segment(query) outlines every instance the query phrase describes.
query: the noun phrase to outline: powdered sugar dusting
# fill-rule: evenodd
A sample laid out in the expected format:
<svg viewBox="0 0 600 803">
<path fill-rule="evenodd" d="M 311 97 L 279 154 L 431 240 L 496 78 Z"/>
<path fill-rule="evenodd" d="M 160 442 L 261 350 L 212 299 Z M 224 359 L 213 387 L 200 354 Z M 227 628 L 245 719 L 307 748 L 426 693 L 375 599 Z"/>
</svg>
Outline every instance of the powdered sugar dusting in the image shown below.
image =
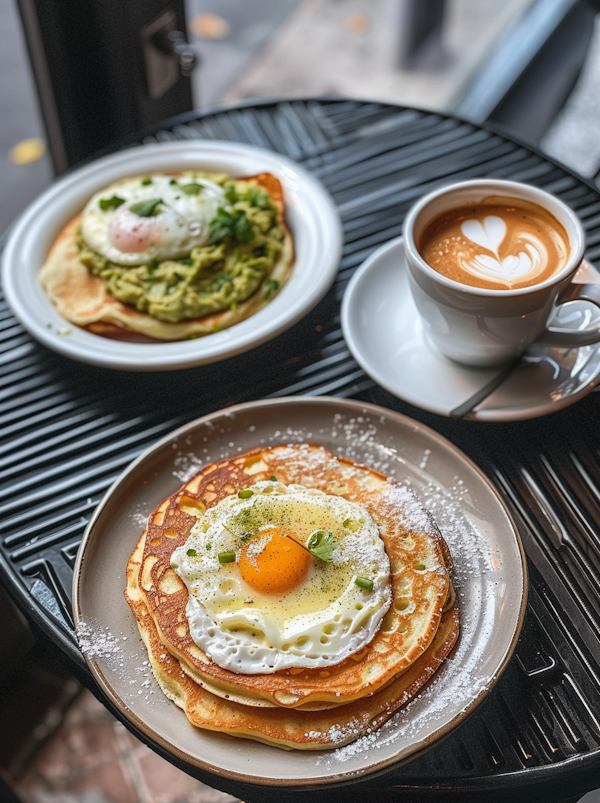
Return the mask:
<svg viewBox="0 0 600 803">
<path fill-rule="evenodd" d="M 136 700 L 141 699 L 145 703 L 155 702 L 159 704 L 168 702 L 156 684 L 150 663 L 147 658 L 147 652 L 140 637 L 132 633 L 114 632 L 108 627 L 90 619 L 80 619 L 76 631 L 76 635 L 80 649 L 88 659 L 96 663 L 103 664 L 126 685 L 127 691 L 122 695 L 124 702 L 130 705 Z"/>
</svg>

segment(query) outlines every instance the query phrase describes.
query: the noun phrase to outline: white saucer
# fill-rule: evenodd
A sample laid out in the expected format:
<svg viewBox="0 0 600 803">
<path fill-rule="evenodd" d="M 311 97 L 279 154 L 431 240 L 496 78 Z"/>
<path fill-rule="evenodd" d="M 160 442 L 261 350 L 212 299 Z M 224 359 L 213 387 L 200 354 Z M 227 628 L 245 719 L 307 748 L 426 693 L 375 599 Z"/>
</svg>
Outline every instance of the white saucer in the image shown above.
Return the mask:
<svg viewBox="0 0 600 803">
<path fill-rule="evenodd" d="M 422 409 L 447 416 L 497 375 L 500 369 L 474 369 L 462 366 L 443 357 L 425 342 L 421 320 L 416 310 L 408 284 L 403 241 L 401 236 L 378 248 L 359 268 L 350 282 L 343 299 L 341 321 L 345 338 L 351 352 L 364 371 L 392 394 Z M 589 393 L 600 380 L 600 344 L 576 348 L 532 346 L 504 382 L 465 417 L 482 421 L 513 421 L 541 416 L 568 406 Z M 564 305 L 552 324 L 571 329 L 583 329 L 599 321 L 600 312 L 584 301 Z M 576 278 L 580 282 L 600 283 L 600 274 L 588 263 L 584 263 Z"/>
</svg>

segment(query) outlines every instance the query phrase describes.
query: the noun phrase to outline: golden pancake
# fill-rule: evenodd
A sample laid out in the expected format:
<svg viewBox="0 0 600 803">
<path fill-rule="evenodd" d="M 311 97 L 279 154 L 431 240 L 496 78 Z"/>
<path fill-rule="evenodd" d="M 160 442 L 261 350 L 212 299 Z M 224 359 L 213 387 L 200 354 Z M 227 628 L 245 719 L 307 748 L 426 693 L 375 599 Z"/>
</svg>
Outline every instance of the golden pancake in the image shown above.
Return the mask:
<svg viewBox="0 0 600 803">
<path fill-rule="evenodd" d="M 157 341 L 177 341 L 208 335 L 242 321 L 268 304 L 273 294 L 271 287 L 283 288 L 291 273 L 294 261 L 294 249 L 292 235 L 286 223 L 282 188 L 278 179 L 270 174 L 260 174 L 256 176 L 235 180 L 249 187 L 257 187 L 266 191 L 277 210 L 277 223 L 283 229 L 284 237 L 281 252 L 270 272 L 252 295 L 230 308 L 194 319 L 188 319 L 175 322 L 160 320 L 128 303 L 123 303 L 108 292 L 102 277 L 92 274 L 80 260 L 80 252 L 77 242 L 77 232 L 83 215 L 78 215 L 65 226 L 56 239 L 40 272 L 40 284 L 61 316 L 72 323 L 100 335 L 124 340 Z"/>
<path fill-rule="evenodd" d="M 217 695 L 248 705 L 265 707 L 274 706 L 312 710 L 346 704 L 384 688 L 422 656 L 436 635 L 450 588 L 449 573 L 451 561 L 448 549 L 431 517 L 409 490 L 386 478 L 382 474 L 333 455 L 320 447 L 304 445 L 258 448 L 246 454 L 206 468 L 157 507 L 150 517 L 140 570 L 139 587 L 146 607 L 153 620 L 161 642 L 195 681 Z M 332 494 L 362 505 L 375 520 L 390 561 L 392 603 L 372 641 L 357 653 L 322 670 L 300 668 L 278 671 L 271 674 L 240 674 L 216 665 L 192 640 L 186 615 L 188 589 L 170 565 L 173 551 L 186 542 L 199 515 L 222 500 L 261 480 L 268 480 L 273 474 L 285 485 L 294 484 Z"/>
<path fill-rule="evenodd" d="M 278 707 L 258 710 L 214 695 L 182 673 L 179 663 L 165 650 L 138 584 L 144 550 L 145 532 L 130 559 L 127 569 L 128 584 L 126 597 L 137 621 L 155 677 L 164 694 L 183 710 L 191 723 L 197 727 L 232 736 L 248 738 L 282 748 L 310 750 L 339 747 L 355 740 L 360 736 L 374 731 L 417 694 L 434 674 L 451 651 L 458 637 L 458 609 L 452 605 L 444 612 L 435 635 L 429 646 L 402 675 L 391 682 L 386 688 L 364 698 L 328 711 L 311 712 Z"/>
</svg>

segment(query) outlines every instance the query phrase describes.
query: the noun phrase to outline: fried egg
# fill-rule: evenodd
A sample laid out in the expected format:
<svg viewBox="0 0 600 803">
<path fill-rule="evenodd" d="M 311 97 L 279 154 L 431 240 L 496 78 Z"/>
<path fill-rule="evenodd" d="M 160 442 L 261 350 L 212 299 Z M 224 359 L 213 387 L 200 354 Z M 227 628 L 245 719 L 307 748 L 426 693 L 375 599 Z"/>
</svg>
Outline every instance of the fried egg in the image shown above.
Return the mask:
<svg viewBox="0 0 600 803">
<path fill-rule="evenodd" d="M 374 636 L 391 603 L 390 564 L 377 525 L 363 505 L 301 485 L 285 485 L 275 480 L 260 482 L 226 498 L 200 516 L 185 544 L 174 551 L 170 564 L 190 590 L 186 612 L 193 641 L 220 667 L 242 674 L 262 674 L 295 667 L 319 668 L 336 664 L 365 647 Z"/>
<path fill-rule="evenodd" d="M 188 257 L 193 247 L 208 243 L 209 224 L 215 218 L 218 208 L 226 205 L 223 188 L 210 180 L 188 176 L 154 175 L 123 180 L 95 194 L 86 205 L 82 216 L 81 233 L 84 240 L 91 249 L 116 264 L 130 266 L 147 264 L 153 260 L 160 261 Z"/>
</svg>

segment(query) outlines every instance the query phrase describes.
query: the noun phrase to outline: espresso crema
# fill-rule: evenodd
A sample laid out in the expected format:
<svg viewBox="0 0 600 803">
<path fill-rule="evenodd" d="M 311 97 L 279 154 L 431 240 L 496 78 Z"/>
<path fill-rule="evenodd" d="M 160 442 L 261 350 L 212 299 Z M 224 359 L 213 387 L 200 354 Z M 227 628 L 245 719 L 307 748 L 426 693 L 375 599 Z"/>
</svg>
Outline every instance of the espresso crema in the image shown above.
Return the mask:
<svg viewBox="0 0 600 803">
<path fill-rule="evenodd" d="M 482 288 L 501 290 L 524 288 L 541 283 L 562 270 L 568 262 L 570 246 L 566 230 L 555 217 L 539 205 L 525 201 L 492 196 L 476 203 L 452 209 L 435 218 L 425 227 L 418 240 L 417 247 L 424 260 L 440 274 L 460 283 Z"/>
</svg>

